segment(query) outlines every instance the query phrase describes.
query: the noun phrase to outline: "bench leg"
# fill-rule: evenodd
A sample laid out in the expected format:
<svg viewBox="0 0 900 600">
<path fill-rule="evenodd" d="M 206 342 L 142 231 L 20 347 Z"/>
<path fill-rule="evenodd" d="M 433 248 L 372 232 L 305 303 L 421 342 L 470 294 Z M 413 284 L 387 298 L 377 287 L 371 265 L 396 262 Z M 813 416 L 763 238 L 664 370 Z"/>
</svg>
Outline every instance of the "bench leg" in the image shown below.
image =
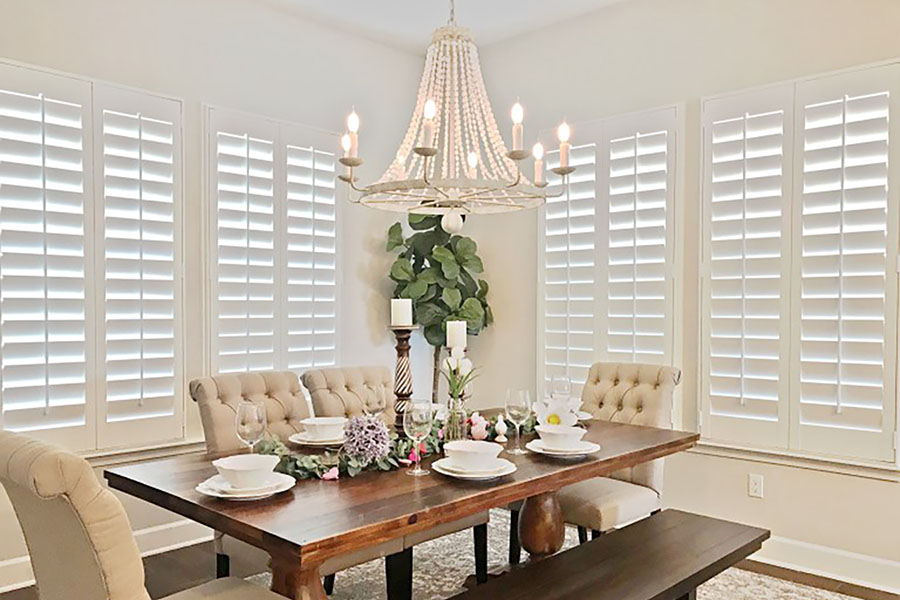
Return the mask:
<svg viewBox="0 0 900 600">
<path fill-rule="evenodd" d="M 591 530 L 591 538 L 592 540 L 596 539 L 602 535 L 602 532 L 598 530 Z"/>
<path fill-rule="evenodd" d="M 222 578 L 230 576 L 230 557 L 224 550 L 224 544 L 223 542 L 224 534 L 217 531 L 214 534 L 214 547 L 216 554 L 216 578 Z"/>
<path fill-rule="evenodd" d="M 413 549 L 410 547 L 400 552 L 387 556 L 385 563 L 387 586 L 387 596 L 388 600 L 411 600 L 412 596 L 413 554 Z"/>
<path fill-rule="evenodd" d="M 330 596 L 333 592 L 335 583 L 335 574 L 331 574 L 324 577 L 323 582 L 323 586 L 326 594 Z"/>
<path fill-rule="evenodd" d="M 696 600 L 696 588 L 695 590 L 691 590 L 688 594 L 682 596 L 677 600 Z"/>
<path fill-rule="evenodd" d="M 509 550 L 509 564 L 514 565 L 519 564 L 521 560 L 521 547 L 518 535 L 518 531 L 519 511 L 511 510 L 510 513 Z"/>
<path fill-rule="evenodd" d="M 578 535 L 579 543 L 584 544 L 588 542 L 587 528 L 582 526 L 577 526 Z"/>
<path fill-rule="evenodd" d="M 487 523 L 477 525 L 473 528 L 476 574 L 476 580 L 477 584 L 482 584 L 487 582 L 488 578 L 488 534 Z"/>
</svg>

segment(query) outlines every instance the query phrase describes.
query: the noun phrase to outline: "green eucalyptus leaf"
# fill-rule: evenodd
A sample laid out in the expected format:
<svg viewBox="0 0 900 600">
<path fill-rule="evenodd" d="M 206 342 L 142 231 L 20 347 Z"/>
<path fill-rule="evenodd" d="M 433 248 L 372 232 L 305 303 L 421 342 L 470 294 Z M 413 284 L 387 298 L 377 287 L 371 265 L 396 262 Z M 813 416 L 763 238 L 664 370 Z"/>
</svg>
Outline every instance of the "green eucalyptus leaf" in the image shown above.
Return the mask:
<svg viewBox="0 0 900 600">
<path fill-rule="evenodd" d="M 429 302 L 423 303 L 419 302 L 416 306 L 415 310 L 416 322 L 421 325 L 427 327 L 434 325 L 440 325 L 448 313 L 436 302 Z"/>
<path fill-rule="evenodd" d="M 477 244 L 471 238 L 465 237 L 459 237 L 459 238 L 454 247 L 454 251 L 458 258 L 459 259 L 463 259 L 475 256 L 477 251 Z"/>
<path fill-rule="evenodd" d="M 466 293 L 466 298 L 475 296 L 478 290 L 478 285 L 470 274 L 465 269 L 461 269 L 459 275 L 459 279 Z"/>
<path fill-rule="evenodd" d="M 468 328 L 477 333 L 483 326 L 485 314 L 482 304 L 477 298 L 468 298 L 463 303 L 459 311 L 459 316 L 467 321 Z"/>
<path fill-rule="evenodd" d="M 438 291 L 438 285 L 429 285 L 425 294 L 421 297 L 417 299 L 417 303 L 427 302 L 436 298 Z"/>
<path fill-rule="evenodd" d="M 404 241 L 401 222 L 396 222 L 389 228 L 386 246 L 386 251 L 391 251 L 404 245 Z"/>
<path fill-rule="evenodd" d="M 461 300 L 461 294 L 459 290 L 451 288 L 444 288 L 442 295 L 443 302 L 448 306 L 451 311 L 455 311 L 460 306 Z"/>
<path fill-rule="evenodd" d="M 429 284 L 437 283 L 440 277 L 440 270 L 436 267 L 428 267 L 419 273 L 417 279 L 425 282 Z"/>
<path fill-rule="evenodd" d="M 445 333 L 442 327 L 442 323 L 425 327 L 424 331 L 424 335 L 429 344 L 436 347 L 442 347 L 445 342 Z"/>
<path fill-rule="evenodd" d="M 485 303 L 484 308 L 485 314 L 484 325 L 487 326 L 491 325 L 494 321 L 493 313 L 491 307 Z"/>
<path fill-rule="evenodd" d="M 415 277 L 415 275 L 413 267 L 409 260 L 403 257 L 399 258 L 392 264 L 390 274 L 392 279 L 396 281 L 412 281 Z"/>
<path fill-rule="evenodd" d="M 410 283 L 405 290 L 405 296 L 414 300 L 416 300 L 424 296 L 428 289 L 428 283 L 417 280 Z"/>
<path fill-rule="evenodd" d="M 455 256 L 451 250 L 446 248 L 447 247 L 439 246 L 433 249 L 432 254 L 433 258 L 437 261 L 442 264 L 446 262 L 456 262 Z"/>
<path fill-rule="evenodd" d="M 411 228 L 418 231 L 422 231 L 434 228 L 439 226 L 441 217 L 438 215 L 418 215 L 410 214 L 408 221 Z"/>
<path fill-rule="evenodd" d="M 477 273 L 482 273 L 484 269 L 483 264 L 481 258 L 473 254 L 474 255 L 465 256 L 460 262 L 461 266 L 472 272 Z"/>
<path fill-rule="evenodd" d="M 478 282 L 478 290 L 476 295 L 480 300 L 485 301 L 489 290 L 489 284 L 484 280 L 479 279 Z"/>
</svg>

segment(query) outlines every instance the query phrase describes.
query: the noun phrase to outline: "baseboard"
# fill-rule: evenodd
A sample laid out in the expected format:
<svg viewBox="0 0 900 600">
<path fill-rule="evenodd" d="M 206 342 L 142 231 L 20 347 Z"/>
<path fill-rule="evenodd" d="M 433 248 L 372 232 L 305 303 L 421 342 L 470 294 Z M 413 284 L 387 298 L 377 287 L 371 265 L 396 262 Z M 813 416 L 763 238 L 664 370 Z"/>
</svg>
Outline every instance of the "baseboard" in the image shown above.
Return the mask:
<svg viewBox="0 0 900 600">
<path fill-rule="evenodd" d="M 142 556 L 148 556 L 203 542 L 212 540 L 213 534 L 211 529 L 192 521 L 185 519 L 134 531 L 139 550 Z M 0 561 L 0 593 L 32 585 L 34 580 L 29 559 L 26 555 Z"/>
<path fill-rule="evenodd" d="M 779 536 L 773 536 L 763 544 L 762 550 L 751 556 L 752 560 L 772 565 L 891 593 L 900 594 L 900 562 L 809 543 Z"/>
</svg>

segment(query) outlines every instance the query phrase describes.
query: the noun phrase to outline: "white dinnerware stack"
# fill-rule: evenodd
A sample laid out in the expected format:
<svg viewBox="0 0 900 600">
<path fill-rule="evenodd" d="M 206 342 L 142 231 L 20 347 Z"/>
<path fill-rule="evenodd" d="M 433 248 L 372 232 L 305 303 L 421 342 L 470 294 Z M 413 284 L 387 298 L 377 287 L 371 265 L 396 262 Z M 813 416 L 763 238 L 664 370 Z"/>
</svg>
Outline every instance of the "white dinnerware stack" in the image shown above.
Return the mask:
<svg viewBox="0 0 900 600">
<path fill-rule="evenodd" d="M 196 489 L 199 493 L 213 497 L 234 500 L 259 500 L 290 489 L 296 482 L 292 476 L 273 471 L 279 462 L 279 457 L 274 455 L 242 454 L 218 459 L 212 463 L 219 473 L 199 484 Z"/>
<path fill-rule="evenodd" d="M 432 468 L 437 472 L 450 477 L 467 480 L 489 480 L 513 473 L 516 469 L 516 465 L 510 461 L 497 457 L 504 447 L 499 444 L 492 442 L 472 440 L 460 440 L 447 443 L 443 447 L 446 457 L 438 460 L 432 464 Z"/>
<path fill-rule="evenodd" d="M 540 437 L 527 443 L 525 447 L 536 453 L 559 457 L 578 457 L 596 452 L 601 449 L 600 445 L 580 439 L 587 433 L 584 428 L 576 426 L 542 424 L 534 428 Z"/>
<path fill-rule="evenodd" d="M 304 430 L 287 438 L 292 442 L 300 445 L 313 446 L 333 446 L 342 444 L 344 440 L 344 429 L 348 419 L 344 417 L 311 417 L 301 420 Z"/>
</svg>

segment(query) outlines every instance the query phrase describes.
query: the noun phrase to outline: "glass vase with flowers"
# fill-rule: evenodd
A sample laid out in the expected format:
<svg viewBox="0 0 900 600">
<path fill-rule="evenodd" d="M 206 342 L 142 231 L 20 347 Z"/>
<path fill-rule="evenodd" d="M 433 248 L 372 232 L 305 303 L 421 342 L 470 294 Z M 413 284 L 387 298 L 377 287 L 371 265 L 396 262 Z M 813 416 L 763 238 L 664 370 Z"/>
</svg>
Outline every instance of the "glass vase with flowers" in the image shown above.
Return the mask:
<svg viewBox="0 0 900 600">
<path fill-rule="evenodd" d="M 455 348 L 451 350 L 451 354 L 444 362 L 441 372 L 448 385 L 449 402 L 443 437 L 444 443 L 467 438 L 467 416 L 465 408 L 466 390 L 470 383 L 477 377 L 476 370 L 469 359 L 465 357 L 464 352 L 461 348 Z"/>
</svg>

